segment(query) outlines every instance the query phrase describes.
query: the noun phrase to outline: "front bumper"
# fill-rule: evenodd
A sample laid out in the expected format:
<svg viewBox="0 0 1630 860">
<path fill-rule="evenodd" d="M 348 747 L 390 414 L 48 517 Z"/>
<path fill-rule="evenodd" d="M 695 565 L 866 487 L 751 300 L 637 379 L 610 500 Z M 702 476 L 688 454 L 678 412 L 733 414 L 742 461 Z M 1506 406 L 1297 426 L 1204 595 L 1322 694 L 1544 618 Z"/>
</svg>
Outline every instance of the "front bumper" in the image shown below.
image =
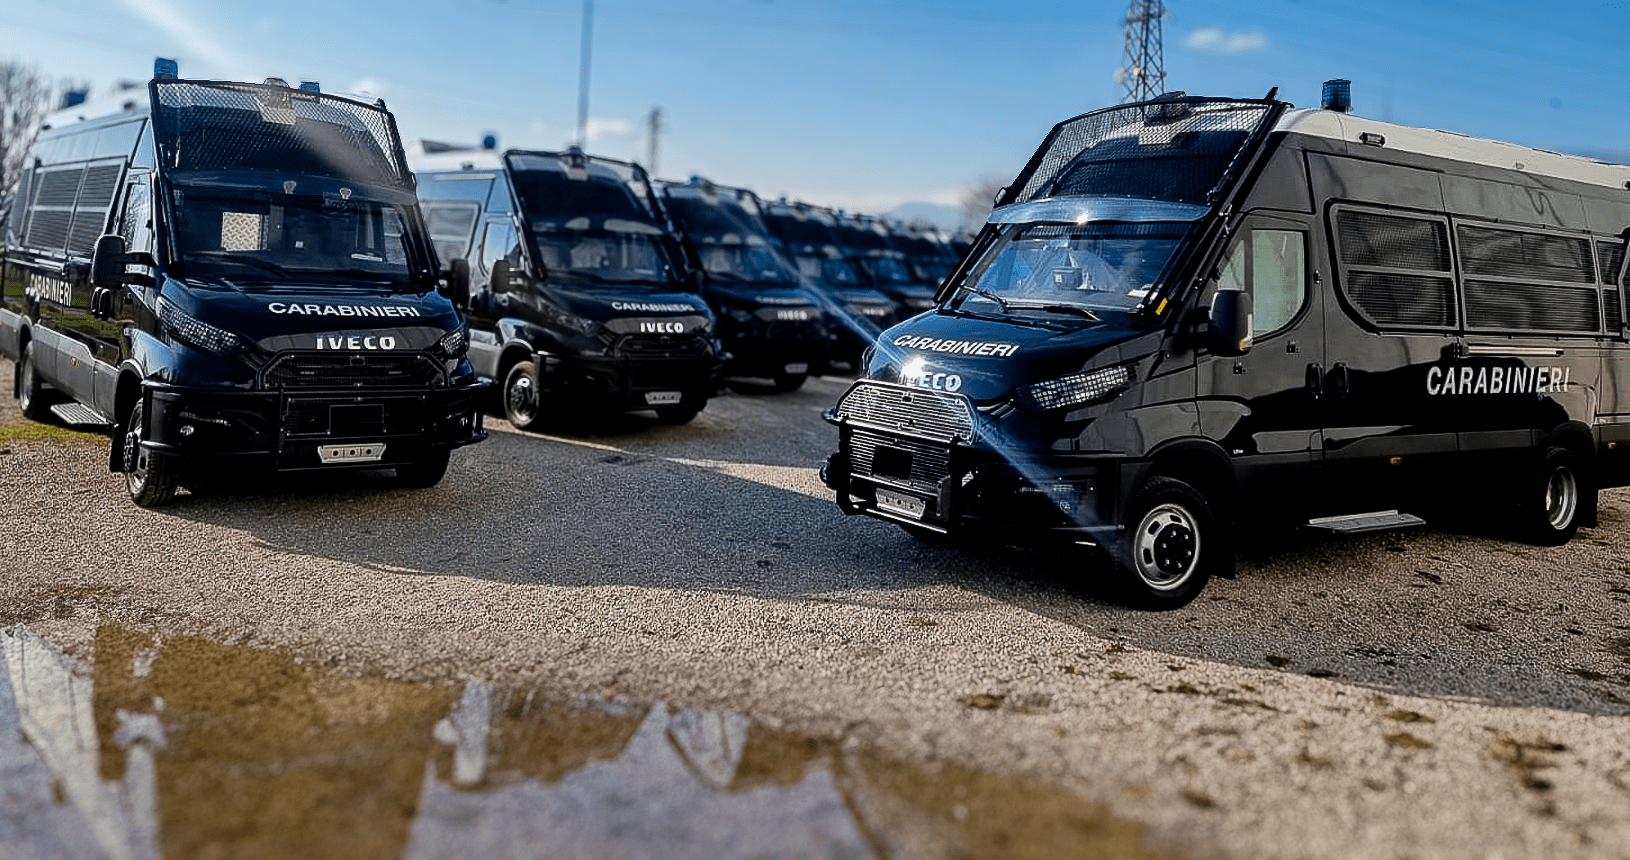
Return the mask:
<svg viewBox="0 0 1630 860">
<path fill-rule="evenodd" d="M 481 441 L 487 437 L 478 403 L 487 383 L 450 388 L 288 389 L 254 391 L 181 386 L 145 381 L 142 388 L 144 407 L 143 449 L 171 456 L 189 468 L 209 463 L 268 466 L 279 471 L 387 468 L 415 463 L 433 454 Z"/>
<path fill-rule="evenodd" d="M 546 395 L 596 410 L 625 411 L 675 407 L 702 407 L 721 385 L 722 362 L 712 355 L 683 358 L 587 357 L 544 353 L 534 357 L 540 371 L 542 387 Z"/>
</svg>

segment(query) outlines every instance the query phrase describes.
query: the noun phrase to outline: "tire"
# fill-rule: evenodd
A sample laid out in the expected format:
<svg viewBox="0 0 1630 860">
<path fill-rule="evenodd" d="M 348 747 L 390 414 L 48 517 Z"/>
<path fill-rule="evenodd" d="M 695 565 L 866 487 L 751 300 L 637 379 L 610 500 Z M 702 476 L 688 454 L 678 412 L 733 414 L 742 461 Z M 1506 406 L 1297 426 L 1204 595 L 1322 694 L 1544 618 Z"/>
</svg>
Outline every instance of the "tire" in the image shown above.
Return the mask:
<svg viewBox="0 0 1630 860">
<path fill-rule="evenodd" d="M 1232 548 L 1205 497 L 1190 485 L 1173 477 L 1152 477 L 1135 492 L 1128 506 L 1127 529 L 1115 551 L 1116 598 L 1127 605 L 1140 609 L 1171 610 L 1187 605 L 1201 592 L 1213 574 L 1227 572 L 1232 563 Z"/>
<path fill-rule="evenodd" d="M 47 422 L 50 418 L 49 399 L 43 383 L 38 374 L 33 355 L 34 349 L 32 340 L 24 345 L 16 365 L 15 392 L 20 410 L 24 417 L 37 422 Z"/>
<path fill-rule="evenodd" d="M 1519 518 L 1518 527 L 1532 543 L 1544 546 L 1562 545 L 1572 539 L 1580 525 L 1588 507 L 1587 495 L 1594 493 L 1578 466 L 1574 454 L 1560 447 L 1550 447 L 1542 456 L 1539 468 L 1519 484 L 1520 495 L 1516 508 Z"/>
<path fill-rule="evenodd" d="M 444 477 L 449 465 L 450 450 L 444 449 L 427 455 L 422 459 L 412 463 L 397 465 L 395 469 L 399 481 L 405 486 L 417 488 L 428 488 L 437 485 Z"/>
<path fill-rule="evenodd" d="M 689 423 L 698 416 L 704 407 L 699 405 L 657 408 L 655 412 L 660 423 L 671 425 L 681 425 Z"/>
<path fill-rule="evenodd" d="M 502 403 L 505 417 L 516 429 L 524 431 L 532 430 L 540 425 L 542 418 L 542 400 L 536 366 L 533 361 L 521 361 L 512 366 L 505 377 L 502 392 Z"/>
<path fill-rule="evenodd" d="M 790 373 L 780 372 L 773 376 L 774 387 L 777 392 L 785 393 L 795 391 L 803 386 L 809 374 L 805 373 Z"/>
<path fill-rule="evenodd" d="M 171 457 L 167 454 L 142 450 L 144 406 L 141 400 L 137 400 L 129 415 L 124 435 L 123 461 L 128 494 L 139 507 L 149 508 L 164 506 L 172 501 L 178 485 L 177 475 Z"/>
</svg>

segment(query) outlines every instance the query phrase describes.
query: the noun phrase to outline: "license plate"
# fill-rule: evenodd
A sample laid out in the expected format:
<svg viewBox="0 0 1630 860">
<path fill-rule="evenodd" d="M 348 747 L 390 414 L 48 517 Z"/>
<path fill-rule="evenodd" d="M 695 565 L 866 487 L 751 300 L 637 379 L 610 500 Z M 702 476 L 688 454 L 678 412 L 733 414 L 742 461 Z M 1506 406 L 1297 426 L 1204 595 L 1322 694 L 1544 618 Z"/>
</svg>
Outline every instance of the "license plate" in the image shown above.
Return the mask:
<svg viewBox="0 0 1630 860">
<path fill-rule="evenodd" d="M 644 394 L 647 405 L 656 406 L 679 405 L 682 400 L 682 392 L 660 391 L 654 391 Z"/>
<path fill-rule="evenodd" d="M 809 371 L 809 363 L 788 363 L 784 365 L 784 372 L 790 374 L 803 374 Z"/>
<path fill-rule="evenodd" d="M 374 443 L 372 444 L 335 445 L 323 445 L 318 447 L 318 455 L 322 464 L 336 464 L 374 462 L 381 460 L 387 446 L 383 443 Z"/>
<path fill-rule="evenodd" d="M 877 506 L 881 509 L 895 513 L 909 516 L 920 519 L 924 515 L 926 507 L 926 501 L 912 496 L 892 492 L 880 489 L 876 493 Z"/>
</svg>

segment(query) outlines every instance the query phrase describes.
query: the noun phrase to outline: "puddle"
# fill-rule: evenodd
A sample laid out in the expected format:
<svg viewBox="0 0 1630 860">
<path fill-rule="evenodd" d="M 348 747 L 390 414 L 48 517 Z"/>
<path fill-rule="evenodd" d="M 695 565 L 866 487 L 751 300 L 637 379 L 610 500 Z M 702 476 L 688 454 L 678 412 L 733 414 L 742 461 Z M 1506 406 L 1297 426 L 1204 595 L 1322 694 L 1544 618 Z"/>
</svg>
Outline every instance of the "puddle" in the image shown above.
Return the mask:
<svg viewBox="0 0 1630 860">
<path fill-rule="evenodd" d="M 0 855 L 39 857 L 254 857 L 435 858 L 458 856 L 645 857 L 952 857 L 1161 856 L 1143 843 L 1142 829 L 1064 791 L 946 764 L 927 767 L 880 752 L 775 729 L 737 713 L 568 697 L 487 685 L 433 686 L 314 670 L 282 652 L 226 645 L 190 636 L 160 637 L 112 625 L 97 629 L 93 657 L 71 656 L 21 625 L 0 632 Z"/>
</svg>

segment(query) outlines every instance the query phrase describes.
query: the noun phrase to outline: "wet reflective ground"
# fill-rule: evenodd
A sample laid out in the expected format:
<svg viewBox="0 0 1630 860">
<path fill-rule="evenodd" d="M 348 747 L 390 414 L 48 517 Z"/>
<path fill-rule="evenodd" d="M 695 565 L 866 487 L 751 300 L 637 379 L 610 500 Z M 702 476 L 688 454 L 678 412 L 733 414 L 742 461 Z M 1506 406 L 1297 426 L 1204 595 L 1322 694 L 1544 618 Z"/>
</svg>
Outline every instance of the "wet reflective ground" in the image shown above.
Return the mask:
<svg viewBox="0 0 1630 860">
<path fill-rule="evenodd" d="M 552 695 L 549 690 L 419 684 L 320 671 L 283 652 L 227 645 L 192 636 L 159 636 L 114 624 L 96 627 L 91 653 L 73 654 L 19 624 L 1 631 L 0 718 L 0 842 L 29 857 L 191 858 L 687 857 L 1160 857 L 1142 842 L 1142 830 L 1067 792 L 948 765 L 928 769 L 839 737 L 814 737 L 778 730 L 737 713 Z"/>
</svg>

